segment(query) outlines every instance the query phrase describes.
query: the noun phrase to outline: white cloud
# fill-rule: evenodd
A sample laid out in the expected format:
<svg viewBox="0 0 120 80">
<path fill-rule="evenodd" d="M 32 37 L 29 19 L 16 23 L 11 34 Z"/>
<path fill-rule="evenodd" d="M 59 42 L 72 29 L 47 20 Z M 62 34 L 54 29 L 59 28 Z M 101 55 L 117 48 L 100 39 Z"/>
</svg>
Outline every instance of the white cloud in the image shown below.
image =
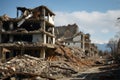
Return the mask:
<svg viewBox="0 0 120 80">
<path fill-rule="evenodd" d="M 93 43 L 97 43 L 102 44 L 108 43 L 108 41 L 106 39 L 105 41 L 101 40 L 93 39 Z"/>
<path fill-rule="evenodd" d="M 100 32 L 105 33 L 109 33 L 109 30 L 108 29 L 104 29 Z"/>
<path fill-rule="evenodd" d="M 81 11 L 77 11 L 69 13 L 70 12 L 57 12 L 56 10 L 55 14 L 56 12 L 55 21 L 55 25 L 58 26 L 71 24 L 75 23 L 79 26 L 79 30 L 84 32 L 85 33 L 90 33 L 91 35 L 92 42 L 98 41 L 105 42 L 109 40 L 109 38 L 113 37 L 114 35 L 118 30 L 117 26 L 116 28 L 115 26 L 117 18 L 120 17 L 120 10 L 109 10 L 109 11 L 102 13 L 104 12 L 92 11 L 94 12 Z M 105 34 L 107 33 L 107 35 L 103 35 Z"/>
</svg>

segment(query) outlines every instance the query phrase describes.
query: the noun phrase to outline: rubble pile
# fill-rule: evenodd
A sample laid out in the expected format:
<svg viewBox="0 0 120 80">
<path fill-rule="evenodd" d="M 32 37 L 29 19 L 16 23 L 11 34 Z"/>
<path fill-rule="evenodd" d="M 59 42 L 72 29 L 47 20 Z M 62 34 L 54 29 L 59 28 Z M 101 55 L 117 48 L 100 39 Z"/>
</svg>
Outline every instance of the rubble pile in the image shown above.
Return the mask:
<svg viewBox="0 0 120 80">
<path fill-rule="evenodd" d="M 46 59 L 44 61 L 43 59 L 24 54 L 25 55 L 19 55 L 10 60 L 0 64 L 0 79 L 4 80 L 7 79 L 11 79 L 11 77 L 16 79 L 27 80 L 31 79 L 34 80 L 42 80 L 46 79 L 51 80 L 51 79 L 53 80 L 65 78 L 69 78 L 76 74 L 80 71 L 84 71 L 89 68 L 93 66 L 91 65 L 94 65 L 94 61 L 89 59 L 81 58 L 84 56 L 82 52 L 80 49 L 74 48 L 63 46 L 59 46 L 54 50 L 52 52 L 48 51 L 51 55 L 47 55 Z"/>
<path fill-rule="evenodd" d="M 50 62 L 48 67 L 44 68 L 44 69 L 41 75 L 43 76 L 41 77 L 47 77 L 55 79 L 57 79 L 65 77 L 71 77 L 73 73 L 74 74 L 78 73 L 77 72 L 76 70 L 75 72 L 75 69 L 71 67 L 70 66 L 70 65 L 64 62 L 54 61 L 52 62 Z"/>
<path fill-rule="evenodd" d="M 34 77 L 34 79 L 38 77 L 50 79 L 55 79 L 65 77 L 69 77 L 73 74 L 77 73 L 74 69 L 70 67 L 70 65 L 64 62 L 54 61 L 50 62 L 52 61 L 48 62 L 50 61 L 43 61 L 39 58 L 33 57 L 26 55 L 22 56 L 18 56 L 14 58 L 7 62 L 0 65 L 0 79 L 5 80 L 3 79 L 8 79 L 12 76 L 13 76 L 17 75 L 17 76 L 19 79 L 18 75 L 19 75 L 23 75 L 28 77 L 28 75 L 30 79 L 30 77 Z M 22 78 L 24 78 L 23 76 Z"/>
<path fill-rule="evenodd" d="M 0 67 L 1 71 L 2 71 L 0 76 L 6 78 L 9 76 L 11 76 L 13 74 L 22 73 L 20 74 L 26 73 L 27 74 L 31 74 L 32 76 L 32 74 L 36 75 L 40 75 L 42 71 L 47 65 L 47 63 L 46 62 L 42 62 L 40 59 L 26 55 L 22 56 L 18 56 L 7 62 L 0 65 Z"/>
<path fill-rule="evenodd" d="M 89 59 L 83 59 L 81 58 L 85 56 L 83 52 L 78 48 L 73 48 L 64 46 L 60 46 L 56 48 L 58 49 L 55 50 L 55 55 L 54 53 L 51 57 L 50 55 L 47 60 L 50 61 L 62 61 L 66 62 L 72 66 L 70 67 L 72 67 L 78 71 L 80 70 L 80 71 L 85 69 L 93 65 L 94 65 L 94 61 Z"/>
<path fill-rule="evenodd" d="M 92 61 L 90 60 L 85 59 L 81 59 L 81 55 L 78 55 L 82 52 L 79 52 L 79 50 L 75 48 L 71 48 L 64 46 L 60 46 L 58 47 L 57 47 L 55 51 L 52 52 L 55 53 L 51 55 L 53 56 L 49 56 L 48 55 L 47 60 L 44 60 L 40 58 L 34 57 L 27 55 L 20 56 L 22 55 L 17 56 L 10 60 L 4 63 L 1 63 L 0 66 L 0 79 L 5 80 L 3 79 L 8 79 L 12 76 L 16 76 L 16 74 L 18 79 L 22 74 L 22 78 L 24 78 L 26 75 L 29 78 L 35 78 L 33 79 L 39 78 L 37 77 L 44 79 L 42 78 L 51 79 L 57 79 L 65 77 L 72 77 L 73 74 L 75 74 L 80 71 L 90 67 L 92 65 Z M 78 54 L 77 56 L 75 55 Z"/>
<path fill-rule="evenodd" d="M 85 55 L 82 49 L 77 47 L 69 47 L 71 51 L 73 54 L 74 55 L 79 58 L 81 59 L 81 58 L 85 57 Z"/>
<path fill-rule="evenodd" d="M 10 17 L 6 14 L 2 15 L 4 16 L 0 16 L 0 21 L 6 21 L 10 20 Z"/>
</svg>

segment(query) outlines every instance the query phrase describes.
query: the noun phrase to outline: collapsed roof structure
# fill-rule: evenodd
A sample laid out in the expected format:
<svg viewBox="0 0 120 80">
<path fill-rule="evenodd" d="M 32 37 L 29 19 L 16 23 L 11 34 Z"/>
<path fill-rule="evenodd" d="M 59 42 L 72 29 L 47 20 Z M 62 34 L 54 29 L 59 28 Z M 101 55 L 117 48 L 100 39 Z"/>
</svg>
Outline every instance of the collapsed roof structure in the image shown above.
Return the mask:
<svg viewBox="0 0 120 80">
<path fill-rule="evenodd" d="M 35 57 L 39 57 L 45 59 L 50 53 L 47 52 L 52 51 L 55 49 L 55 42 L 59 42 L 68 46 L 72 46 L 79 47 L 85 54 L 85 56 L 89 56 L 89 57 L 97 54 L 98 52 L 97 47 L 92 43 L 91 42 L 90 38 L 90 34 L 86 34 L 80 31 L 79 33 L 79 28 L 77 24 L 69 24 L 66 26 L 59 26 L 55 27 L 54 24 L 54 18 L 55 14 L 49 9 L 45 6 L 42 5 L 42 6 L 37 7 L 32 9 L 24 7 L 17 7 L 17 18 L 11 18 L 6 15 L 1 16 L 0 19 L 0 57 L 2 61 L 6 61 L 5 60 L 18 55 L 24 54 L 28 54 Z M 56 41 L 55 39 L 56 37 Z"/>
<path fill-rule="evenodd" d="M 45 58 L 45 53 L 47 48 L 48 49 L 50 48 L 54 49 L 55 40 L 54 29 L 54 19 L 55 14 L 45 6 L 41 6 L 31 9 L 23 7 L 17 7 L 17 18 L 10 18 L 6 15 L 2 16 L 0 20 L 0 59 L 1 57 L 3 61 L 4 60 L 7 58 L 11 58 L 10 57 L 22 54 L 29 54 L 33 56 L 42 57 L 40 58 Z"/>
<path fill-rule="evenodd" d="M 55 14 L 49 9 L 45 6 L 40 6 L 32 9 L 24 7 L 17 7 L 17 18 L 11 18 L 8 16 L 6 14 L 0 17 L 0 80 L 13 80 L 17 79 L 24 80 L 28 80 L 32 78 L 34 80 L 43 80 L 45 77 L 45 80 L 55 80 L 61 76 L 62 79 L 64 75 L 65 76 L 70 77 L 73 75 L 71 74 L 76 74 L 78 70 L 83 70 L 83 66 L 85 69 L 95 63 L 91 59 L 87 60 L 83 57 L 89 57 L 93 56 L 94 57 L 96 56 L 98 52 L 97 48 L 95 44 L 91 43 L 90 36 L 90 34 L 86 34 L 78 31 L 79 28 L 77 24 L 70 24 L 66 26 L 59 26 L 55 27 L 54 24 L 54 18 Z"/>
</svg>

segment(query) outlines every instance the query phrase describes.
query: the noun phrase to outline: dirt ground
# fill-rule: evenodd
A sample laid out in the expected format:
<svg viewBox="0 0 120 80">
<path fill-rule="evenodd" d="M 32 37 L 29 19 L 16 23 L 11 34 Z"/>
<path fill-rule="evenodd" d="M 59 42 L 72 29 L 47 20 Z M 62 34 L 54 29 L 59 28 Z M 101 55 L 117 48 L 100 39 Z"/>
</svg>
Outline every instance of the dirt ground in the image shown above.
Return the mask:
<svg viewBox="0 0 120 80">
<path fill-rule="evenodd" d="M 81 72 L 79 72 L 77 76 L 75 74 L 75 77 L 67 80 L 120 80 L 120 68 L 118 64 L 112 64 L 110 65 L 103 65 L 95 66 L 90 68 L 85 71 Z"/>
</svg>

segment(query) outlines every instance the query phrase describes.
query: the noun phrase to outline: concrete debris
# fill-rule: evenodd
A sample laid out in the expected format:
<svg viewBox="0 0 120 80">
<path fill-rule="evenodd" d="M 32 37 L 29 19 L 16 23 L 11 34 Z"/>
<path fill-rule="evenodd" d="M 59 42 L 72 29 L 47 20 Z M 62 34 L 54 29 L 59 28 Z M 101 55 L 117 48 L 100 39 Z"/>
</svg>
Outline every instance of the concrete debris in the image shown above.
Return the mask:
<svg viewBox="0 0 120 80">
<path fill-rule="evenodd" d="M 7 62 L 2 64 L 0 67 L 0 69 L 3 71 L 1 73 L 5 75 L 1 75 L 1 79 L 4 78 L 2 79 L 7 78 L 9 77 L 7 76 L 11 76 L 15 74 L 20 74 L 18 73 L 23 74 L 40 75 L 42 70 L 43 70 L 43 67 L 44 69 L 47 65 L 47 63 L 41 61 L 40 59 L 26 55 L 22 56 L 18 56 Z"/>
<path fill-rule="evenodd" d="M 42 77 L 45 76 L 43 77 L 48 77 L 48 76 L 52 78 L 57 79 L 65 77 L 71 77 L 73 73 L 74 74 L 78 72 L 76 71 L 72 68 L 66 63 L 62 62 L 56 62 L 58 61 L 54 62 L 50 62 L 50 65 L 48 67 L 44 68 L 43 72 L 42 73 Z"/>
<path fill-rule="evenodd" d="M 4 16 L 0 16 L 0 20 L 2 21 L 6 21 L 10 20 L 10 17 L 6 14 L 2 15 Z"/>
<path fill-rule="evenodd" d="M 47 79 L 51 78 L 52 80 L 52 78 L 56 79 L 61 76 L 62 77 L 67 76 L 65 77 L 69 77 L 73 74 L 78 73 L 66 63 L 60 62 L 55 62 L 43 61 L 39 58 L 33 57 L 26 55 L 22 56 L 18 56 L 5 63 L 1 64 L 0 65 L 0 79 L 5 80 L 3 79 L 8 79 L 12 76 L 18 75 L 16 76 L 20 76 L 21 75 L 32 77 L 30 78 L 35 77 L 39 78 L 38 77 L 38 76 L 42 78 L 49 78 Z"/>
<path fill-rule="evenodd" d="M 29 55 L 26 55 L 26 54 L 22 56 L 22 55 L 17 56 L 10 60 L 6 62 L 0 64 L 0 79 L 4 80 L 7 79 L 11 79 L 9 78 L 13 77 L 17 79 L 19 79 L 19 78 L 24 80 L 27 77 L 27 80 L 29 80 L 28 78 L 33 79 L 33 78 L 37 80 L 37 79 L 40 80 L 37 78 L 44 79 L 59 79 L 67 77 L 66 78 L 72 77 L 73 74 L 77 74 L 80 71 L 84 71 L 85 69 L 90 67 L 94 62 L 91 61 L 93 60 L 89 60 L 78 58 L 81 56 L 79 55 L 76 56 L 76 54 L 78 54 L 79 49 L 75 48 L 72 48 L 72 49 L 68 47 L 64 46 L 58 46 L 50 56 L 49 54 L 46 60 L 40 59 L 42 58 L 33 57 Z M 22 78 L 20 77 L 21 75 L 22 77 Z"/>
<path fill-rule="evenodd" d="M 54 22 L 54 18 L 55 14 L 49 9 L 45 6 L 42 6 L 44 5 L 31 9 L 23 7 L 17 7 L 17 18 L 11 18 L 5 14 L 6 15 L 0 16 L 0 80 L 67 80 L 67 78 L 72 78 L 68 80 L 84 80 L 88 78 L 87 80 L 89 80 L 88 75 L 96 70 L 96 67 L 94 69 L 86 71 L 88 69 L 94 66 L 101 66 L 102 65 L 102 61 L 96 59 L 100 59 L 99 58 L 97 46 L 93 43 L 91 43 L 90 34 L 88 33 L 78 32 L 78 28 L 77 24 L 70 25 L 66 26 L 55 27 Z M 110 64 L 109 65 L 113 64 L 113 61 L 107 61 L 106 65 Z M 81 73 L 80 75 L 80 72 L 84 72 L 85 71 L 88 73 Z M 100 75 L 103 77 L 105 76 Z"/>
</svg>

